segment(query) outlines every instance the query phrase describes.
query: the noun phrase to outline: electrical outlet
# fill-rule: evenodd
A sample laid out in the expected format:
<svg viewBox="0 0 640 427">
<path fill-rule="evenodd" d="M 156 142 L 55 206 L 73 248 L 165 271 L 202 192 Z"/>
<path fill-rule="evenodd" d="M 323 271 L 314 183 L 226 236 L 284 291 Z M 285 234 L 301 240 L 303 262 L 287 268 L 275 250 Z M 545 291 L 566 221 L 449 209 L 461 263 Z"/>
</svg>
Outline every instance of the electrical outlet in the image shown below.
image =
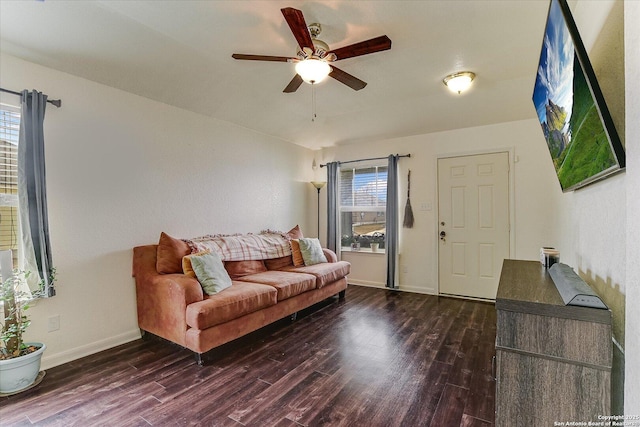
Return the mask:
<svg viewBox="0 0 640 427">
<path fill-rule="evenodd" d="M 56 331 L 60 329 L 60 316 L 56 315 L 51 317 L 48 320 L 48 332 L 51 332 Z"/>
</svg>

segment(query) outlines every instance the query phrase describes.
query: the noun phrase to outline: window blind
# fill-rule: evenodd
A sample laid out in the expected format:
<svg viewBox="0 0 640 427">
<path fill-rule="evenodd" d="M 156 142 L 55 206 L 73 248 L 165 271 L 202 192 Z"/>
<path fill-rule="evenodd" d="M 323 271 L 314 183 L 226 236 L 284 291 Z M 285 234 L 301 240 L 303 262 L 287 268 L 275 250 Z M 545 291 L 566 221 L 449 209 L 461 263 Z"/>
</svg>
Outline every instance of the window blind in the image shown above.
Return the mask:
<svg viewBox="0 0 640 427">
<path fill-rule="evenodd" d="M 20 114 L 16 111 L 6 110 L 4 106 L 0 111 L 0 250 L 14 249 L 14 258 L 17 254 L 18 244 L 18 187 L 17 168 L 18 142 L 20 122 Z"/>
<path fill-rule="evenodd" d="M 374 210 L 386 209 L 387 170 L 387 166 L 369 166 L 365 167 L 340 168 L 340 206 L 342 211 L 359 211 L 363 210 L 367 211 Z"/>
</svg>

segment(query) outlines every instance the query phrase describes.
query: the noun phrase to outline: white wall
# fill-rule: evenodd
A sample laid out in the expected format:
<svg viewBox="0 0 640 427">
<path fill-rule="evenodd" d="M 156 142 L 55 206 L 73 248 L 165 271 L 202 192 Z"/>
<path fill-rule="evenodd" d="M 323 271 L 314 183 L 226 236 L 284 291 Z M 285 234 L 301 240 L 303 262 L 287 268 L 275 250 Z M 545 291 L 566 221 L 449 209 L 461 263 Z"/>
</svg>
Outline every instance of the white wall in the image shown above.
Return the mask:
<svg viewBox="0 0 640 427">
<path fill-rule="evenodd" d="M 513 182 L 515 197 L 513 202 L 515 223 L 511 225 L 515 239 L 512 256 L 521 259 L 538 259 L 540 246 L 557 245 L 556 206 L 562 196 L 544 140 L 542 132 L 536 119 L 493 125 L 373 142 L 367 145 L 366 150 L 360 145 L 347 145 L 324 149 L 322 162 L 337 160 L 343 161 L 372 157 L 385 157 L 392 153 L 411 154 L 411 158 L 404 158 L 399 161 L 401 188 L 401 213 L 403 213 L 406 199 L 407 169 L 411 169 L 411 202 L 415 219 L 414 227 L 410 229 L 402 228 L 400 235 L 400 289 L 424 293 L 438 293 L 437 262 L 438 231 L 437 222 L 437 157 L 494 151 L 510 151 L 512 155 Z M 357 259 L 347 256 L 353 264 L 351 280 L 384 286 L 385 277 L 383 268 L 377 280 L 371 280 L 371 271 L 380 271 L 378 264 L 386 262 L 384 257 L 362 254 Z M 532 105 L 532 118 L 536 114 Z M 424 204 L 428 210 L 422 210 Z"/>
<path fill-rule="evenodd" d="M 637 216 L 628 216 L 628 176 L 626 172 L 566 195 L 561 200 L 558 211 L 561 223 L 558 245 L 562 251 L 562 259 L 575 268 L 583 279 L 595 289 L 612 311 L 614 343 L 614 365 L 612 371 L 612 410 L 621 413 L 623 404 L 623 382 L 629 382 L 624 378 L 625 360 L 630 360 L 629 353 L 625 351 L 626 306 L 627 290 L 631 283 L 627 278 L 627 262 L 628 258 L 627 232 L 638 221 Z M 624 120 L 631 117 L 625 110 L 625 98 L 630 95 L 626 93 L 625 82 L 629 82 L 629 76 L 625 76 L 625 52 L 632 52 L 625 45 L 624 30 L 625 10 L 630 3 L 617 0 L 596 2 L 579 1 L 572 10 L 579 31 L 583 39 L 596 75 L 620 138 L 629 146 L 634 144 L 633 138 L 626 137 L 625 127 L 631 126 L 638 119 Z M 635 407 L 627 407 L 627 413 L 632 413 Z M 632 55 L 637 56 L 636 49 Z"/>
<path fill-rule="evenodd" d="M 637 306 L 640 299 L 640 119 L 640 42 L 640 2 L 625 2 L 624 6 L 625 38 L 626 125 L 627 183 L 627 223 L 626 244 L 627 248 L 626 281 L 626 290 L 625 361 L 625 391 L 624 402 L 627 414 L 640 414 L 639 404 L 640 400 L 640 311 Z"/>
<path fill-rule="evenodd" d="M 287 230 L 299 222 L 303 229 L 315 229 L 315 210 L 307 209 L 311 202 L 315 208 L 315 192 L 310 184 L 313 152 L 248 130 L 29 63 L 3 54 L 0 63 L 0 86 L 15 90 L 36 88 L 54 98 L 62 98 L 62 108 L 48 107 L 45 122 L 47 179 L 52 250 L 58 278 L 56 297 L 40 301 L 31 311 L 33 323 L 27 334 L 28 339 L 44 341 L 48 347 L 43 360 L 44 369 L 139 337 L 137 326 L 134 283 L 131 277 L 132 246 L 156 243 L 161 231 L 185 238 L 211 233 L 256 232 L 266 228 Z M 60 314 L 60 331 L 47 333 L 47 319 Z M 18 97 L 2 97 L 3 102 L 19 103 Z"/>
</svg>

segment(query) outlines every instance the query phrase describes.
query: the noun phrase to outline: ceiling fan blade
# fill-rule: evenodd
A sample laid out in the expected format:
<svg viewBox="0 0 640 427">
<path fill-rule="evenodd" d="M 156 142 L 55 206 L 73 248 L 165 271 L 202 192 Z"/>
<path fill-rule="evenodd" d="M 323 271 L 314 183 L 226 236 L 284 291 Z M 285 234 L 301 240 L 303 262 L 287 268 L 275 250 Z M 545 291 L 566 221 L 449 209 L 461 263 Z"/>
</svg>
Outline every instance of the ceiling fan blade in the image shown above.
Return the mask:
<svg viewBox="0 0 640 427">
<path fill-rule="evenodd" d="M 372 39 L 346 46 L 329 52 L 335 54 L 338 60 L 359 56 L 386 50 L 391 49 L 391 40 L 385 35 L 383 35 Z"/>
<path fill-rule="evenodd" d="M 363 89 L 367 84 L 367 83 L 357 78 L 352 75 L 341 70 L 332 65 L 332 70 L 329 74 L 329 76 L 357 91 Z"/>
<path fill-rule="evenodd" d="M 281 9 L 281 11 L 295 38 L 300 48 L 309 48 L 313 51 L 315 51 L 309 30 L 304 18 L 302 11 L 289 7 Z"/>
<path fill-rule="evenodd" d="M 285 93 L 292 93 L 296 91 L 301 85 L 303 83 L 303 79 L 297 73 L 293 78 L 287 86 L 283 91 Z"/>
<path fill-rule="evenodd" d="M 260 55 L 240 54 L 235 54 L 235 53 L 231 56 L 235 59 L 244 60 L 269 61 L 278 62 L 289 62 L 296 59 L 296 58 L 277 56 Z"/>
</svg>

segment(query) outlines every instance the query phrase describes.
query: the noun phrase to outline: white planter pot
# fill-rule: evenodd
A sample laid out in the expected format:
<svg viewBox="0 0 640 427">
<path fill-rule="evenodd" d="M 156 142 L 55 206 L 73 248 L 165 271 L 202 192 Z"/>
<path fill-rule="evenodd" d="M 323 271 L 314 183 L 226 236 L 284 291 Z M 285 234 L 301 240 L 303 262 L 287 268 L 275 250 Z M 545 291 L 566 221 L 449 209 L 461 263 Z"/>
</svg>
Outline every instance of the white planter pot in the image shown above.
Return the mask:
<svg viewBox="0 0 640 427">
<path fill-rule="evenodd" d="M 46 350 L 46 345 L 41 343 L 25 343 L 29 345 L 39 346 L 40 348 L 34 352 L 23 356 L 6 360 L 0 360 L 0 393 L 13 393 L 29 387 L 36 379 L 40 370 L 42 353 Z"/>
<path fill-rule="evenodd" d="M 373 252 L 377 252 L 379 248 L 379 243 L 371 243 L 370 245 L 372 253 Z"/>
</svg>

